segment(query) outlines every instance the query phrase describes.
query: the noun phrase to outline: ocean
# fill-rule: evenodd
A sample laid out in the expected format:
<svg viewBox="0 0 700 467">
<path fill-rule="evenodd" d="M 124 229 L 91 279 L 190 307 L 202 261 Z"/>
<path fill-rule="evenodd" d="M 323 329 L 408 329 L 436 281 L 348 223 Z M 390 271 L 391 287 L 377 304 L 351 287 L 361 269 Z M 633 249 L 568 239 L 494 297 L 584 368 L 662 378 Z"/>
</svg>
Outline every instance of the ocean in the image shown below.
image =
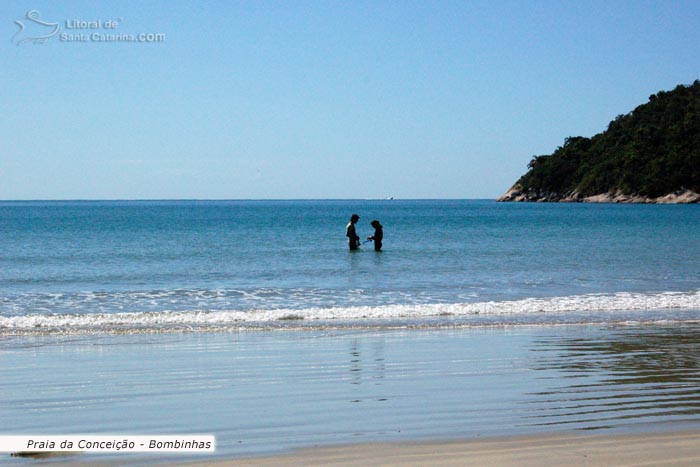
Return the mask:
<svg viewBox="0 0 700 467">
<path fill-rule="evenodd" d="M 0 201 L 0 435 L 73 434 L 155 435 L 191 433 L 216 435 L 216 457 L 230 458 L 340 443 L 458 439 L 567 431 L 630 432 L 665 429 L 698 429 L 700 420 L 700 205 L 528 204 L 473 200 L 291 200 L 277 201 Z M 202 458 L 173 455 L 83 454 L 66 462 L 116 461 L 121 465 L 155 465 Z M 369 222 L 377 218 L 384 227 L 383 251 L 375 252 L 370 241 L 357 252 L 349 252 L 344 228 L 353 212 L 362 216 L 356 229 L 363 240 L 373 232 Z M 0 455 L 0 465 L 28 465 L 6 453 Z"/>
<path fill-rule="evenodd" d="M 383 200 L 375 201 L 152 201 L 0 202 L 0 335 L 108 332 L 117 333 L 291 327 L 415 327 L 646 321 L 695 321 L 700 306 L 700 208 L 696 205 L 520 204 L 456 200 L 426 201 Z M 361 215 L 357 231 L 363 240 L 373 232 L 369 222 L 378 218 L 386 231 L 383 252 L 376 253 L 369 242 L 358 252 L 348 252 L 345 226 L 353 212 Z"/>
</svg>

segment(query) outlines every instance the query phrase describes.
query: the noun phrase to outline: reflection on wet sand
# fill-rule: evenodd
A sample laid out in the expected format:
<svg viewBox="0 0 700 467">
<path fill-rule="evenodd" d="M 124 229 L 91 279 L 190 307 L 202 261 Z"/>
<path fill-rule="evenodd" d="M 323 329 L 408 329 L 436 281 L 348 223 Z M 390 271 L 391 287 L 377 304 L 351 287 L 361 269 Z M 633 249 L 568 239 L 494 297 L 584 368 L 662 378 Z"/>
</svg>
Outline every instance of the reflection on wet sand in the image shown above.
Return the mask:
<svg viewBox="0 0 700 467">
<path fill-rule="evenodd" d="M 353 339 L 351 343 L 349 355 L 350 355 L 350 361 L 349 370 L 351 375 L 350 382 L 352 385 L 359 386 L 363 384 L 371 384 L 375 386 L 381 386 L 384 378 L 386 369 L 385 365 L 384 350 L 385 342 L 381 340 L 372 343 L 372 347 L 368 353 L 362 349 L 362 345 L 358 339 Z M 387 401 L 388 397 L 381 397 L 373 399 L 382 402 Z M 355 403 L 363 402 L 362 398 L 350 400 Z"/>
<path fill-rule="evenodd" d="M 529 424 L 541 426 L 559 426 L 590 430 L 621 427 L 641 422 L 674 423 L 696 421 L 700 411 L 700 335 L 698 327 L 674 327 L 621 328 L 589 337 L 561 337 L 543 338 L 534 342 L 532 350 L 536 356 L 534 369 L 543 373 L 538 379 L 551 381 L 551 388 L 529 393 L 532 412 L 525 416 Z"/>
</svg>

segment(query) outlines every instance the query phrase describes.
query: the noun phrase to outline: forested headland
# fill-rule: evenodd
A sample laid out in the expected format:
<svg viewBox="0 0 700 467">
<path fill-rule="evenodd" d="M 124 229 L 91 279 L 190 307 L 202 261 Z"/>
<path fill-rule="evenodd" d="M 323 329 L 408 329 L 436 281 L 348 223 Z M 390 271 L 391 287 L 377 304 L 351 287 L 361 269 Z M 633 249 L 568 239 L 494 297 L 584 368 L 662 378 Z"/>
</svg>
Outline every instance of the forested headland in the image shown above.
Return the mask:
<svg viewBox="0 0 700 467">
<path fill-rule="evenodd" d="M 650 96 L 648 102 L 610 122 L 606 131 L 589 138 L 580 136 L 566 138 L 564 144 L 549 155 L 534 156 L 528 165 L 528 170 L 499 201 L 639 202 L 700 202 L 700 79 L 689 86 L 680 85 L 671 91 L 662 91 Z"/>
</svg>

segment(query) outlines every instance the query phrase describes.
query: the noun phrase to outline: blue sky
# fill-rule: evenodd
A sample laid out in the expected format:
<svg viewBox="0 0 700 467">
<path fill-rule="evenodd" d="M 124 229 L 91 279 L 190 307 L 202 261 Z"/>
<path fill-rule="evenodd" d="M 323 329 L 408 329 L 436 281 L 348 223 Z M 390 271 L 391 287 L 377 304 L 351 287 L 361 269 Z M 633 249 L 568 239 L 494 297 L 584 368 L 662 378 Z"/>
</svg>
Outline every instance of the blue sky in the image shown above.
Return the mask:
<svg viewBox="0 0 700 467">
<path fill-rule="evenodd" d="M 405 1 L 85 2 L 5 1 L 0 4 L 0 40 L 2 123 L 0 127 L 0 199 L 153 199 L 384 198 L 493 198 L 503 194 L 522 173 L 533 155 L 549 154 L 569 136 L 591 136 L 604 130 L 610 120 L 647 101 L 650 94 L 700 79 L 700 1 Z M 164 34 L 163 42 L 62 41 L 60 34 Z M 50 27 L 27 21 L 26 13 L 37 10 L 42 21 L 61 25 L 61 31 L 41 44 L 22 40 Z M 100 20 L 98 30 L 69 29 L 67 22 Z M 116 21 L 116 29 L 104 29 L 106 21 Z M 20 35 L 16 20 L 26 25 Z"/>
</svg>

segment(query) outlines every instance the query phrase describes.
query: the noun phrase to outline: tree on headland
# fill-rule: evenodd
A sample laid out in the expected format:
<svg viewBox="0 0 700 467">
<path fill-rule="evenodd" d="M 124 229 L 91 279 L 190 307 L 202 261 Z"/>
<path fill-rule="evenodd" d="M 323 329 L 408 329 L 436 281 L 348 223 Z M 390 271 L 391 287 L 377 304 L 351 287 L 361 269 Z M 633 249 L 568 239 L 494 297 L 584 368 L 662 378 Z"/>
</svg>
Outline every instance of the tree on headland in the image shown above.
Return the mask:
<svg viewBox="0 0 700 467">
<path fill-rule="evenodd" d="M 680 85 L 671 91 L 662 91 L 649 97 L 649 102 L 639 106 L 628 114 L 620 115 L 609 123 L 607 130 L 592 137 L 570 137 L 550 155 L 534 156 L 528 165 L 528 170 L 501 200 L 508 201 L 580 201 L 597 195 L 610 194 L 649 201 L 674 193 L 689 192 L 700 193 L 700 79 L 688 86 Z"/>
</svg>

